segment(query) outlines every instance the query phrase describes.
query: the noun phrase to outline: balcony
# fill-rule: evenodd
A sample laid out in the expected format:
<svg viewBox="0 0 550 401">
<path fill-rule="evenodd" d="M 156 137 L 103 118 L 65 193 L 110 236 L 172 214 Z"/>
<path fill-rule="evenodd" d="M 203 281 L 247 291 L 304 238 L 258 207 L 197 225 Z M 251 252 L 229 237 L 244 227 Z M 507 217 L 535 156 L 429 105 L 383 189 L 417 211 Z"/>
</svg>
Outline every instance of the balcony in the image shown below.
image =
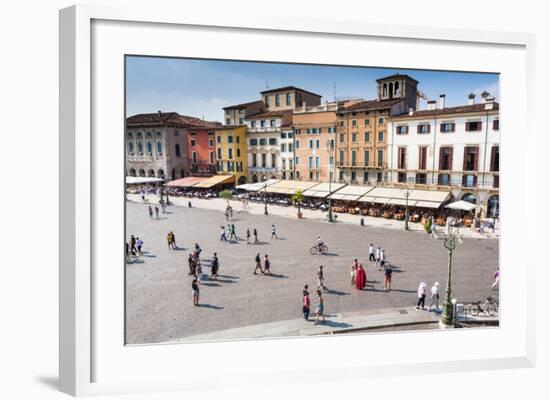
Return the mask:
<svg viewBox="0 0 550 401">
<path fill-rule="evenodd" d="M 127 161 L 132 162 L 144 162 L 163 161 L 167 159 L 162 155 L 156 157 L 152 155 L 143 155 L 137 156 L 139 155 L 127 155 Z"/>
<path fill-rule="evenodd" d="M 279 170 L 275 167 L 249 167 L 249 171 L 251 172 L 258 173 L 273 173 L 278 171 Z"/>
</svg>

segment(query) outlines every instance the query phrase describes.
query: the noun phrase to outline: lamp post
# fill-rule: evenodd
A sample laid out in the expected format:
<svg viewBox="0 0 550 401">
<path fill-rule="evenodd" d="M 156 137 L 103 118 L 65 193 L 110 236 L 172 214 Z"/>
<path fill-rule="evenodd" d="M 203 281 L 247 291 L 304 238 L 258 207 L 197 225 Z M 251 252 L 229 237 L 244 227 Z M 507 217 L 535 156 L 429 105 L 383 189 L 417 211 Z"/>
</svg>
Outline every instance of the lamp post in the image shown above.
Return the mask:
<svg viewBox="0 0 550 401">
<path fill-rule="evenodd" d="M 444 239 L 444 245 L 448 252 L 448 263 L 447 282 L 445 299 L 443 303 L 443 310 L 440 321 L 440 326 L 444 328 L 454 327 L 454 307 L 451 298 L 451 284 L 452 262 L 453 253 L 458 243 L 462 243 L 461 237 L 457 229 L 450 228 L 449 234 L 446 235 Z"/>
<path fill-rule="evenodd" d="M 164 190 L 165 176 L 163 175 L 160 177 L 163 181 L 162 185 L 161 183 L 160 192 L 160 203 L 163 203 L 164 194 Z"/>
<path fill-rule="evenodd" d="M 328 207 L 329 208 L 328 215 L 328 220 L 329 222 L 333 222 L 333 218 L 332 207 L 331 197 L 332 191 L 331 192 L 332 174 L 332 164 L 331 160 L 332 152 L 332 145 L 330 140 L 331 139 L 327 140 L 327 151 L 329 155 L 329 186 Z"/>
<path fill-rule="evenodd" d="M 409 221 L 409 216 L 408 201 L 410 193 L 408 189 L 405 189 L 404 195 L 405 195 L 406 204 L 405 215 L 405 223 L 404 228 L 407 232 L 409 229 L 408 223 Z"/>
<path fill-rule="evenodd" d="M 264 182 L 268 179 L 266 178 L 267 179 L 263 182 L 265 183 L 264 188 L 264 215 L 268 215 L 267 200 L 267 184 Z"/>
</svg>

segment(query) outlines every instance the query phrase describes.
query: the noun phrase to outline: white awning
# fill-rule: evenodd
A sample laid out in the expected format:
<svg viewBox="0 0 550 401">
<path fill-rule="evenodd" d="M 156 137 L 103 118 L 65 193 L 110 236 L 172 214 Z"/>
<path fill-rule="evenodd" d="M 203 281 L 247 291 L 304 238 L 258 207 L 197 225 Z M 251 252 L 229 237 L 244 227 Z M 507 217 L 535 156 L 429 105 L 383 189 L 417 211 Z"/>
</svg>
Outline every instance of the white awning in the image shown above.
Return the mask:
<svg viewBox="0 0 550 401">
<path fill-rule="evenodd" d="M 478 205 L 462 200 L 460 200 L 449 204 L 444 207 L 446 208 L 456 210 L 470 211 L 475 209 L 479 206 Z"/>
<path fill-rule="evenodd" d="M 164 180 L 160 178 L 150 177 L 142 177 L 126 176 L 126 184 L 129 185 L 134 185 L 152 183 L 160 183 L 164 182 Z"/>
<path fill-rule="evenodd" d="M 300 181 L 288 180 L 282 180 L 267 187 L 265 192 L 274 193 L 286 194 L 290 195 L 293 194 L 297 191 L 304 191 L 319 184 L 316 182 Z"/>
<path fill-rule="evenodd" d="M 347 184 L 331 183 L 333 184 L 325 183 L 320 183 L 304 191 L 303 196 L 309 197 L 326 198 L 330 192 L 334 193 L 336 191 L 344 187 Z"/>
<path fill-rule="evenodd" d="M 382 187 L 376 187 L 365 196 L 361 197 L 358 201 L 365 202 L 383 204 L 389 204 L 403 206 L 407 205 L 413 207 L 439 208 L 442 203 L 450 196 L 450 191 L 421 190 L 413 189 L 408 191 L 408 200 L 406 194 L 406 190 L 402 188 Z"/>
<path fill-rule="evenodd" d="M 281 180 L 275 179 L 268 179 L 268 180 L 260 182 L 255 183 L 251 183 L 239 185 L 235 188 L 248 191 L 253 191 L 253 192 L 262 190 L 267 186 L 269 186 L 276 183 L 280 181 Z"/>
<path fill-rule="evenodd" d="M 342 200 L 355 201 L 357 200 L 374 189 L 374 187 L 370 186 L 347 185 L 336 191 L 331 195 L 331 199 L 338 200 Z"/>
</svg>

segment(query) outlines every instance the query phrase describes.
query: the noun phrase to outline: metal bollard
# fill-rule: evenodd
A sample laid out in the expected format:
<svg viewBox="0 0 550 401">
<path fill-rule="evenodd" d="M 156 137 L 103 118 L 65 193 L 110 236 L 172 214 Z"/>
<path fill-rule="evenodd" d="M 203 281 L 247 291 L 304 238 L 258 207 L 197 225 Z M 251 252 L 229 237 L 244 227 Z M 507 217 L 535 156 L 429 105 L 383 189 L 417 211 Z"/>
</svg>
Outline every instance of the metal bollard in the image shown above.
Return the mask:
<svg viewBox="0 0 550 401">
<path fill-rule="evenodd" d="M 191 208 L 192 206 L 191 201 L 188 201 L 188 207 Z"/>
<path fill-rule="evenodd" d="M 364 218 L 361 218 L 360 221 L 360 225 L 363 226 L 364 226 Z"/>
</svg>

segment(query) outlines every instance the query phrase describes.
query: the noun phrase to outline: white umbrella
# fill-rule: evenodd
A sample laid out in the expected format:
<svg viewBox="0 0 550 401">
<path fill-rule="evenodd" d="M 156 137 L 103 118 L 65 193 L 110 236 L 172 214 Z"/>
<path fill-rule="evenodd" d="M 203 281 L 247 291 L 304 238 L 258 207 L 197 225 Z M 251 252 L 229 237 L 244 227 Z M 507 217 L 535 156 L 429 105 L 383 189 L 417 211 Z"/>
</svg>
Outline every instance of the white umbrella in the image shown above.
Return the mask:
<svg viewBox="0 0 550 401">
<path fill-rule="evenodd" d="M 478 206 L 472 203 L 462 200 L 460 200 L 449 204 L 444 207 L 446 208 L 456 210 L 471 211 L 477 208 Z"/>
</svg>

